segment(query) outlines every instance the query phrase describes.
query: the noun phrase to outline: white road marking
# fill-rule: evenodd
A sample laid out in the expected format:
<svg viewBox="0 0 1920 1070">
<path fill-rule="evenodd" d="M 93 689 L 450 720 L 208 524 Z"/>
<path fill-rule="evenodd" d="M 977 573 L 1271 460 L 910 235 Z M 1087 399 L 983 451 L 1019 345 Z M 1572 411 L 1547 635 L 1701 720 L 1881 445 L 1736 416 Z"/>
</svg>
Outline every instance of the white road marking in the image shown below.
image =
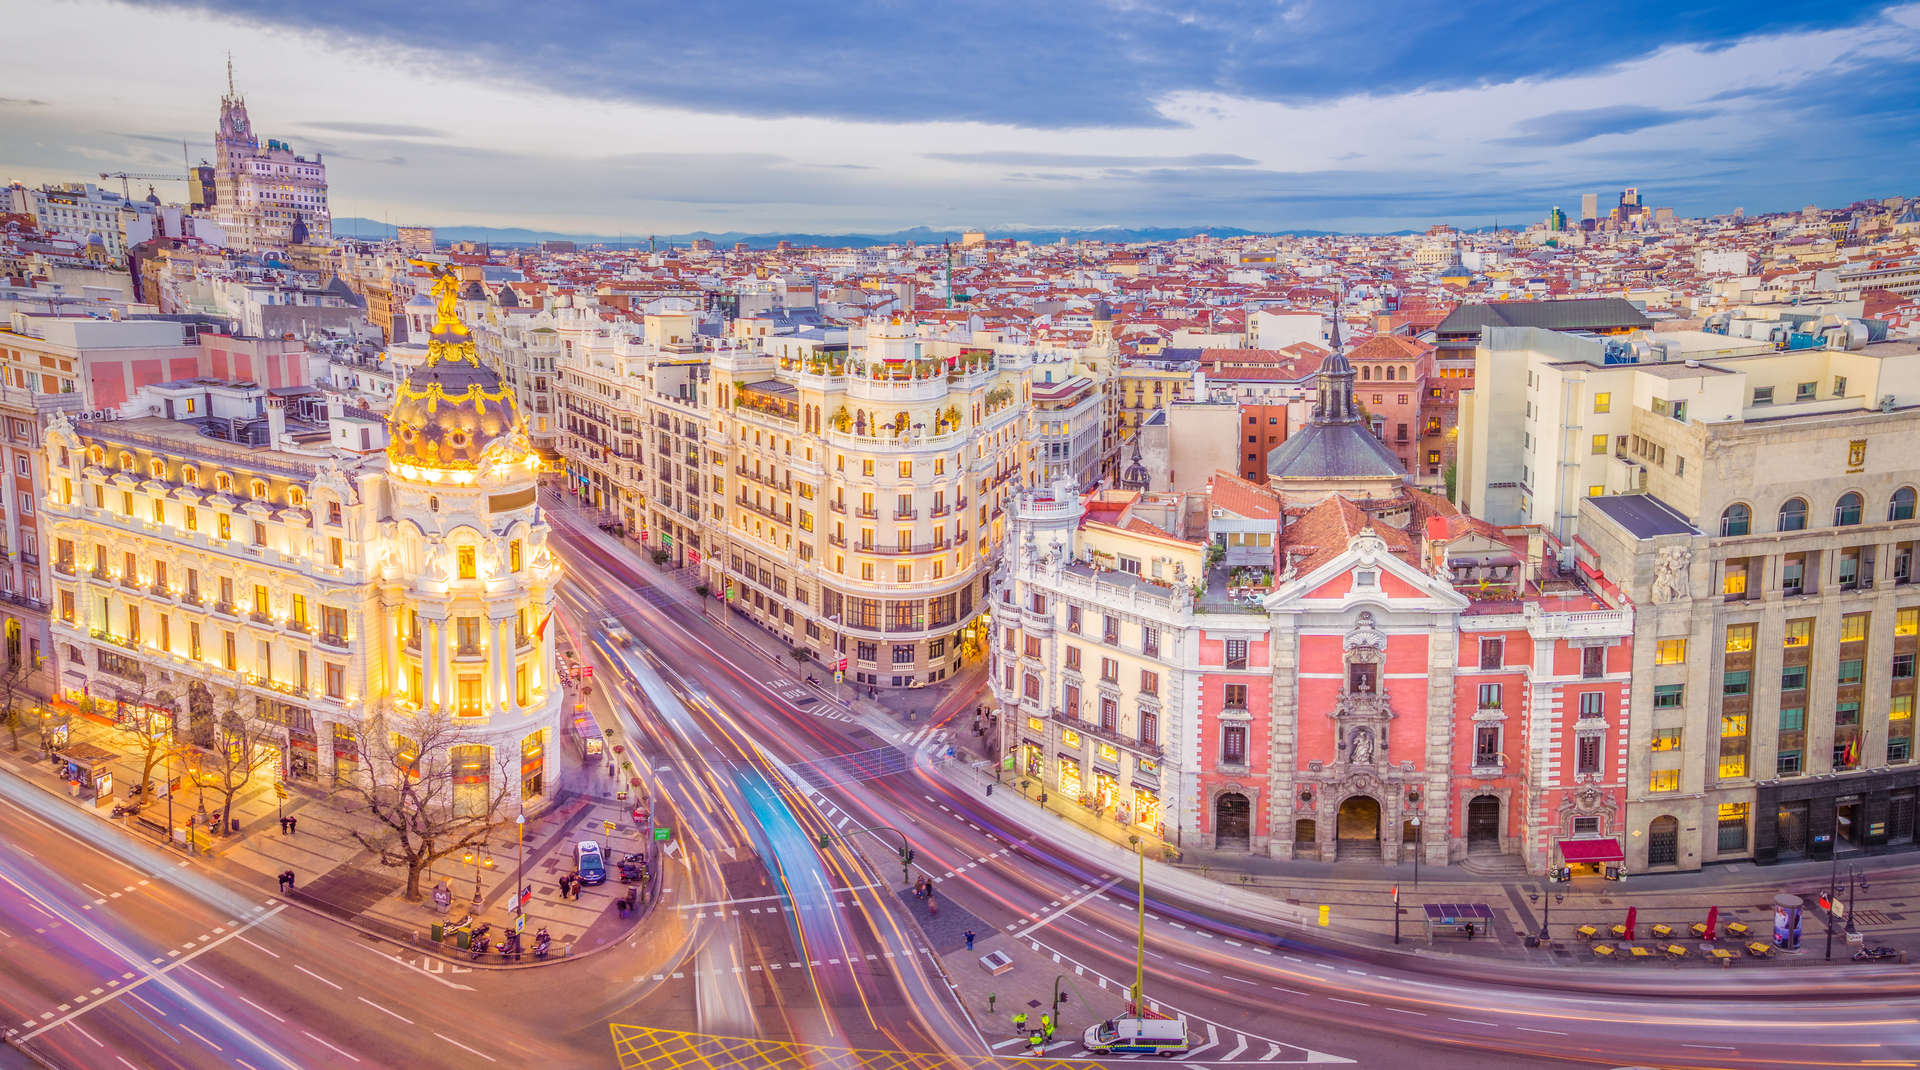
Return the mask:
<svg viewBox="0 0 1920 1070">
<path fill-rule="evenodd" d="M 343 990 L 342 986 L 296 963 L 294 968 L 338 990 Z"/>
<path fill-rule="evenodd" d="M 1564 1032 L 1526 1027 L 1517 1027 L 1519 1031 L 1523 1031 L 1558 1036 L 1567 1036 L 1568 1034 Z"/>
<path fill-rule="evenodd" d="M 317 1042 L 358 1063 L 361 1060 L 351 1054 L 309 1031 L 302 1031 L 309 1037 Z"/>
<path fill-rule="evenodd" d="M 1465 1019 L 1453 1017 L 1448 1017 L 1449 1021 L 1492 1028 L 1497 1028 L 1496 1024 L 1482 1021 Z"/>
<path fill-rule="evenodd" d="M 370 1000 L 363 996 L 356 997 L 362 1002 L 391 1016 L 410 1025 L 414 1024 L 413 1020 L 397 1013 L 381 1005 Z"/>
<path fill-rule="evenodd" d="M 224 1051 L 221 1047 L 192 1029 L 188 1026 L 181 1024 L 179 1028 L 200 1040 L 216 1051 Z"/>
<path fill-rule="evenodd" d="M 241 995 L 240 999 L 257 1010 L 279 1022 L 284 1023 L 285 1019 L 271 1011 Z"/>
<path fill-rule="evenodd" d="M 493 1057 L 470 1047 L 436 1031 L 435 1035 L 444 1041 L 491 1062 L 498 1062 Z"/>
</svg>

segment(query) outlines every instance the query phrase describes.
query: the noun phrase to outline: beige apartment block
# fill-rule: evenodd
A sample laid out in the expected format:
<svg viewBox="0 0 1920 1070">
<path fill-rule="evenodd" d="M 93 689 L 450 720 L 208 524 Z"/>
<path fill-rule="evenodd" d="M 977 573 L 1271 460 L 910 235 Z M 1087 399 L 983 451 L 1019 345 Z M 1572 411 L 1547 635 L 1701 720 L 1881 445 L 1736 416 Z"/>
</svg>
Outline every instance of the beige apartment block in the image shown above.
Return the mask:
<svg viewBox="0 0 1920 1070">
<path fill-rule="evenodd" d="M 706 433 L 699 447 L 707 463 L 703 524 L 706 581 L 735 611 L 823 660 L 845 656 L 848 681 L 869 686 L 915 687 L 944 679 L 984 650 L 986 585 L 1006 534 L 1008 494 L 1026 483 L 1030 466 L 1031 356 L 1002 354 L 943 338 L 922 338 L 913 324 L 873 319 L 848 342 L 765 350 L 715 349 L 711 354 Z"/>
<path fill-rule="evenodd" d="M 1920 476 L 1920 345 L 1880 341 L 1846 349 L 1815 349 L 1658 364 L 1637 371 L 1621 453 L 1644 471 L 1636 493 L 1593 496 L 1581 502 L 1576 543 L 1580 566 L 1636 603 L 1626 854 L 1632 870 L 1693 869 L 1712 862 L 1752 859 L 1761 863 L 1913 846 L 1919 770 L 1913 755 L 1916 644 L 1920 641 L 1920 591 L 1913 586 Z"/>
</svg>

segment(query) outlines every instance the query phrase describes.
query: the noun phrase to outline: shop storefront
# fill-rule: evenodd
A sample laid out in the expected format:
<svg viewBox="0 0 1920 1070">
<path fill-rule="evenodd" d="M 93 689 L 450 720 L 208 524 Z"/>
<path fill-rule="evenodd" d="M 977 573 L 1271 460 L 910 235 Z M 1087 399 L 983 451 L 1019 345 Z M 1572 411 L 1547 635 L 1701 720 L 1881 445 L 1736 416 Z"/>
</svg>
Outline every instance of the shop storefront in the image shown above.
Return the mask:
<svg viewBox="0 0 1920 1070">
<path fill-rule="evenodd" d="M 1753 806 L 1753 860 L 1762 864 L 1806 859 L 1825 860 L 1838 854 L 1873 854 L 1916 847 L 1916 799 L 1920 794 L 1920 767 L 1807 782 L 1779 783 L 1759 786 Z"/>
<path fill-rule="evenodd" d="M 1081 765 L 1077 758 L 1069 757 L 1061 757 L 1058 761 L 1059 792 L 1065 798 L 1078 800 L 1083 790 L 1083 783 Z"/>
<path fill-rule="evenodd" d="M 521 747 L 521 796 L 523 801 L 531 801 L 544 795 L 545 729 L 530 734 L 523 739 Z"/>
<path fill-rule="evenodd" d="M 333 774 L 337 783 L 351 782 L 357 775 L 360 762 L 359 743 L 354 729 L 350 726 L 334 722 L 332 729 Z"/>
<path fill-rule="evenodd" d="M 470 816 L 485 814 L 490 807 L 489 764 L 490 748 L 484 745 L 458 745 L 450 749 L 451 770 L 453 781 L 453 810 L 457 815 Z"/>
<path fill-rule="evenodd" d="M 1132 811 L 1131 815 L 1133 824 L 1145 830 L 1156 832 L 1160 821 L 1160 800 L 1155 790 L 1135 785 L 1133 789 Z"/>
</svg>

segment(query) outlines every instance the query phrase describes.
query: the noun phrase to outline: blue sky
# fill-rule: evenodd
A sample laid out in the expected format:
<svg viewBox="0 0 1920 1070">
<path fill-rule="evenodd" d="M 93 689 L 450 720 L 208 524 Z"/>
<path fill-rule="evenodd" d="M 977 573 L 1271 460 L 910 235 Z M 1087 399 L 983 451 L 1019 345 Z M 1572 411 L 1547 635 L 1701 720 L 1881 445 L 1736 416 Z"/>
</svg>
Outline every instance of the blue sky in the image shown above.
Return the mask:
<svg viewBox="0 0 1920 1070">
<path fill-rule="evenodd" d="M 364 0 L 302 5 L 78 3 L 34 7 L 44 39 L 94 42 L 86 64 L 61 49 L 20 55 L 0 76 L 0 156 L 10 176 L 36 182 L 94 171 L 174 166 L 182 138 L 205 154 L 230 48 L 258 130 L 329 155 L 336 213 L 443 224 L 478 223 L 631 234 L 693 230 L 877 231 L 909 226 L 1235 225 L 1250 228 L 1379 229 L 1526 220 L 1630 184 L 1685 214 L 1779 209 L 1907 192 L 1920 163 L 1920 7 L 1830 3 L 1671 5 L 1538 3 L 1387 4 L 1360 0 L 1164 4 L 1138 0 L 1050 0 L 1044 3 L 747 3 L 398 5 Z"/>
</svg>

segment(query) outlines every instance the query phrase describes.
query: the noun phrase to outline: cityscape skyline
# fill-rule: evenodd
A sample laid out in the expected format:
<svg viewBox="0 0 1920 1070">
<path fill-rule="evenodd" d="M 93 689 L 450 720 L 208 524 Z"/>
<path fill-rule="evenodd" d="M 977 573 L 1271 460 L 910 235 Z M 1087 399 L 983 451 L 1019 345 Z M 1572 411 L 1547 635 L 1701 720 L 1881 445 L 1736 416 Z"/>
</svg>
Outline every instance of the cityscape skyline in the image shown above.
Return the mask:
<svg viewBox="0 0 1920 1070">
<path fill-rule="evenodd" d="M 43 183 L 90 172 L 177 170 L 182 148 L 196 161 L 212 152 L 202 103 L 223 81 L 219 49 L 234 53 L 237 84 L 263 126 L 329 161 L 338 216 L 435 225 L 522 226 L 568 233 L 773 232 L 873 233 L 923 226 L 957 228 L 1154 226 L 1371 232 L 1539 218 L 1556 205 L 1571 211 L 1583 191 L 1641 185 L 1682 216 L 1779 211 L 1894 192 L 1915 161 L 1911 100 L 1920 74 L 1920 6 L 1782 9 L 1656 26 L 1621 15 L 1598 34 L 1549 18 L 1525 31 L 1549 56 L 1471 43 L 1472 65 L 1424 54 L 1459 36 L 1467 13 L 1440 24 L 1400 18 L 1361 55 L 1316 47 L 1351 28 L 1310 6 L 1284 9 L 1272 25 L 1227 26 L 1128 9 L 1135 23 L 1090 16 L 1079 26 L 992 12 L 916 70 L 981 69 L 1000 90 L 927 88 L 901 64 L 854 62 L 861 54 L 910 55 L 913 28 L 885 19 L 858 41 L 744 13 L 731 40 L 661 57 L 667 76 L 560 62 L 581 12 L 488 37 L 489 19 L 451 28 L 376 12 L 261 16 L 188 8 L 87 3 L 35 13 L 55 35 L 85 33 L 108 65 L 130 66 L 155 53 L 194 58 L 133 97 L 90 80 L 52 53 L 22 56 L 0 85 L 0 151 L 14 180 Z M 1137 40 L 1149 31 L 1170 44 L 1189 43 L 1222 60 L 1211 77 L 1170 71 Z M 1040 63 L 1031 38 L 1071 35 L 1080 64 Z M 1853 152 L 1842 176 L 1807 141 L 1811 130 Z M 996 27 L 1008 44 L 1002 61 L 967 43 Z M 776 59 L 781 42 L 819 53 L 796 70 Z M 1284 40 L 1286 60 L 1260 58 L 1256 44 Z M 602 38 L 617 47 L 628 31 L 613 26 Z M 441 178 L 463 177 L 452 202 Z M 526 46 L 503 53 L 493 38 Z"/>
</svg>

